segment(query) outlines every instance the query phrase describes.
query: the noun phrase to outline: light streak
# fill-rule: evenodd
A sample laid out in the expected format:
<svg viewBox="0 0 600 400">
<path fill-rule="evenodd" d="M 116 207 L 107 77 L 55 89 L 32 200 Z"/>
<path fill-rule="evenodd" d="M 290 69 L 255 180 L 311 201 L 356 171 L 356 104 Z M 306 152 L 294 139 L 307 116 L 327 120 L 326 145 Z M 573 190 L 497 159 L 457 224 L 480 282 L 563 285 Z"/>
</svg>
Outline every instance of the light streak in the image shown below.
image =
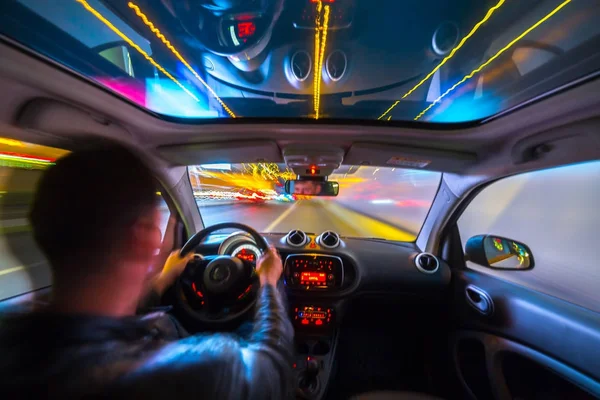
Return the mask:
<svg viewBox="0 0 600 400">
<path fill-rule="evenodd" d="M 428 111 L 450 93 L 463 83 L 470 79 L 475 75 L 483 70 L 487 66 L 502 54 L 516 44 L 521 39 L 541 25 L 573 0 L 566 0 L 545 16 L 514 39 L 504 47 L 497 52 L 489 59 L 460 80 L 441 95 L 431 104 L 413 119 L 418 120 Z"/>
<path fill-rule="evenodd" d="M 195 95 L 186 88 L 175 78 L 142 49 L 131 39 L 116 27 L 96 10 L 90 6 L 88 2 L 84 0 L 74 0 L 79 3 L 89 12 L 99 20 L 105 24 L 105 25 L 137 51 L 155 67 L 176 84 L 198 103 L 199 99 Z"/>
<path fill-rule="evenodd" d="M 450 54 L 446 57 L 429 73 L 418 83 L 401 97 L 401 100 L 398 100 L 389 107 L 378 119 L 379 120 L 388 114 L 394 108 L 398 105 L 400 101 L 406 98 L 433 76 L 444 64 L 452 58 L 455 54 L 477 31 L 481 26 L 491 18 L 492 14 L 502 6 L 505 0 L 500 0 L 495 6 L 489 9 L 483 19 L 479 21 L 463 39 L 459 43 L 456 47 L 451 50 Z M 391 120 L 391 115 L 387 120 Z"/>
<path fill-rule="evenodd" d="M 328 5 L 322 6 L 322 1 L 318 1 L 317 6 L 317 12 L 315 34 L 315 62 L 313 94 L 314 96 L 313 103 L 315 115 L 315 119 L 319 119 L 320 113 L 320 100 L 322 79 L 321 74 L 327 40 L 329 18 L 330 16 L 330 6 Z M 323 10 L 323 26 L 321 27 L 320 19 L 321 19 L 321 10 Z"/>
<path fill-rule="evenodd" d="M 192 74 L 215 98 L 223 108 L 232 118 L 236 118 L 236 116 L 232 111 L 217 94 L 199 75 L 191 66 L 187 61 L 171 43 L 151 21 L 147 17 L 136 4 L 129 2 L 128 5 L 143 22 L 156 36 Z"/>
</svg>

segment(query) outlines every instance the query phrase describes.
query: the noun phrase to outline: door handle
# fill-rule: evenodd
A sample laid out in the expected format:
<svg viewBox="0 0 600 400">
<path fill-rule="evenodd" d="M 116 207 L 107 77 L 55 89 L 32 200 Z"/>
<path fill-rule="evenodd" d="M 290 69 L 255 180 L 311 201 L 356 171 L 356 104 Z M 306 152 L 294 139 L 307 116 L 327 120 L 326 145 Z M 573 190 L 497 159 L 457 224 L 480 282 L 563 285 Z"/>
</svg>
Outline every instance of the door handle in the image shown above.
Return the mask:
<svg viewBox="0 0 600 400">
<path fill-rule="evenodd" d="M 475 309 L 482 314 L 488 316 L 493 314 L 494 309 L 494 305 L 492 300 L 490 296 L 483 290 L 473 285 L 468 285 L 465 290 L 466 299 L 468 304 L 469 304 Z"/>
</svg>

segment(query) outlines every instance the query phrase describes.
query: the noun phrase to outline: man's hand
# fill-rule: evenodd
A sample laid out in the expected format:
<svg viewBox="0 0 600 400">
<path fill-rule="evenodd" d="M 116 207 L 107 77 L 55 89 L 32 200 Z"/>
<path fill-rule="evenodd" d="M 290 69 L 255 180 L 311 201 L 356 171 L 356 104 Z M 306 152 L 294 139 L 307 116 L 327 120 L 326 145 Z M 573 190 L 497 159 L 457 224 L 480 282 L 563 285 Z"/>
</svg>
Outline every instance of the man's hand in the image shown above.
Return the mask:
<svg viewBox="0 0 600 400">
<path fill-rule="evenodd" d="M 283 270 L 282 261 L 277 251 L 274 247 L 270 246 L 260 257 L 257 262 L 256 271 L 259 277 L 260 282 L 262 286 L 269 284 L 276 286 L 280 277 L 281 277 Z"/>
<path fill-rule="evenodd" d="M 155 278 L 153 286 L 154 290 L 160 295 L 164 293 L 168 287 L 172 286 L 181 274 L 187 265 L 194 257 L 194 253 L 192 252 L 183 257 L 181 257 L 179 249 L 170 253 L 159 275 Z"/>
</svg>

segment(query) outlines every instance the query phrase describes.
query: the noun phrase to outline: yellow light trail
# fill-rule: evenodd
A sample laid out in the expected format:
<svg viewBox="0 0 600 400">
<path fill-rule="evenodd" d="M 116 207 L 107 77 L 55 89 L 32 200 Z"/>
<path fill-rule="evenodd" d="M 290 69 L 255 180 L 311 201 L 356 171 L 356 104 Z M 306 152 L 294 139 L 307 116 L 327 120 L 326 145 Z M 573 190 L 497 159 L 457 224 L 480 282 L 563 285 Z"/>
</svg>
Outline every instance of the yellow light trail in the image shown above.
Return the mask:
<svg viewBox="0 0 600 400">
<path fill-rule="evenodd" d="M 155 67 L 176 84 L 197 102 L 200 100 L 191 92 L 186 88 L 174 77 L 160 65 L 149 55 L 127 36 L 116 27 L 96 10 L 90 6 L 88 2 L 84 0 L 74 0 L 79 3 L 89 12 L 125 41 L 138 52 Z"/>
<path fill-rule="evenodd" d="M 491 18 L 492 14 L 502 6 L 505 0 L 500 0 L 495 6 L 489 9 L 483 19 L 479 21 L 463 39 L 459 43 L 456 47 L 451 50 L 450 54 L 446 57 L 429 73 L 418 83 L 401 97 L 401 100 L 398 100 L 389 107 L 378 119 L 379 120 L 385 116 L 403 100 L 411 94 L 433 76 L 445 63 L 451 59 L 454 55 L 477 31 L 481 26 Z M 387 120 L 391 120 L 390 116 Z"/>
<path fill-rule="evenodd" d="M 135 3 L 129 2 L 128 5 L 143 22 L 157 37 L 193 75 L 215 98 L 223 108 L 232 118 L 236 118 L 236 116 L 217 94 L 199 75 L 163 34 L 154 25 Z"/>
<path fill-rule="evenodd" d="M 318 98 L 318 83 L 320 79 L 320 74 L 318 73 L 320 48 L 320 22 L 322 7 L 322 2 L 318 0 L 316 7 L 315 33 L 315 45 L 314 66 L 313 70 L 314 70 L 313 98 L 313 110 L 317 110 Z"/>
<path fill-rule="evenodd" d="M 330 6 L 328 5 L 323 6 L 321 0 L 317 4 L 317 16 L 315 32 L 315 55 L 314 88 L 313 86 L 314 98 L 313 102 L 315 114 L 315 119 L 319 119 L 320 107 L 321 75 L 327 39 L 328 27 L 330 12 Z M 323 23 L 322 28 L 320 23 L 321 15 L 323 9 Z"/>
<path fill-rule="evenodd" d="M 509 49 L 521 39 L 541 25 L 573 0 L 566 0 L 545 16 L 530 27 L 497 52 L 489 59 L 459 81 L 441 95 L 431 104 L 414 118 L 415 121 L 419 119 L 435 105 L 439 103 L 442 99 L 463 83 L 470 79 L 475 75 L 480 72 L 488 65 Z"/>
<path fill-rule="evenodd" d="M 15 147 L 24 147 L 24 143 L 18 140 L 6 138 L 0 138 L 0 144 L 2 144 Z"/>
</svg>

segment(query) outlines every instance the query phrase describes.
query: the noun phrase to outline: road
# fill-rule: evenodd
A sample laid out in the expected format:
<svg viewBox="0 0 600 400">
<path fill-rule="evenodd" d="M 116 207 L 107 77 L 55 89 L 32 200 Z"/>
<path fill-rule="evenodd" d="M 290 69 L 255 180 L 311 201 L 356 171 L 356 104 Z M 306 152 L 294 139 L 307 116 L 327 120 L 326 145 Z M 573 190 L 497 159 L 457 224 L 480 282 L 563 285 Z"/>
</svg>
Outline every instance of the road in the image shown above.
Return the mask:
<svg viewBox="0 0 600 400">
<path fill-rule="evenodd" d="M 209 226 L 221 222 L 242 222 L 261 232 L 273 232 L 286 233 L 293 229 L 299 229 L 312 233 L 318 234 L 326 230 L 333 230 L 344 236 L 376 237 L 402 241 L 413 241 L 416 233 L 397 223 L 382 221 L 391 219 L 381 215 L 376 215 L 359 212 L 336 201 L 317 199 L 312 200 L 302 200 L 292 203 L 235 204 L 217 206 L 201 207 L 201 212 L 205 225 Z M 400 209 L 396 211 L 406 211 Z"/>
<path fill-rule="evenodd" d="M 201 207 L 201 211 L 206 227 L 221 222 L 240 222 L 252 227 L 260 232 L 287 232 L 293 229 L 301 229 L 311 233 L 318 234 L 326 230 L 333 230 L 345 236 L 375 237 L 403 241 L 413 241 L 416 233 L 397 224 L 383 222 L 386 213 L 394 216 L 387 219 L 397 222 L 402 214 L 406 215 L 407 226 L 414 225 L 414 216 L 417 210 L 399 207 L 396 213 L 390 213 L 389 207 L 368 207 L 380 211 L 380 215 L 368 216 L 338 202 L 320 199 L 314 200 L 302 200 L 292 203 L 240 203 Z M 6 214 L 0 225 L 4 234 L 0 236 L 0 300 L 51 284 L 51 278 L 48 265 L 40 251 L 36 248 L 26 220 L 26 209 L 16 210 Z M 167 215 L 165 212 L 163 222 L 166 226 Z"/>
</svg>

